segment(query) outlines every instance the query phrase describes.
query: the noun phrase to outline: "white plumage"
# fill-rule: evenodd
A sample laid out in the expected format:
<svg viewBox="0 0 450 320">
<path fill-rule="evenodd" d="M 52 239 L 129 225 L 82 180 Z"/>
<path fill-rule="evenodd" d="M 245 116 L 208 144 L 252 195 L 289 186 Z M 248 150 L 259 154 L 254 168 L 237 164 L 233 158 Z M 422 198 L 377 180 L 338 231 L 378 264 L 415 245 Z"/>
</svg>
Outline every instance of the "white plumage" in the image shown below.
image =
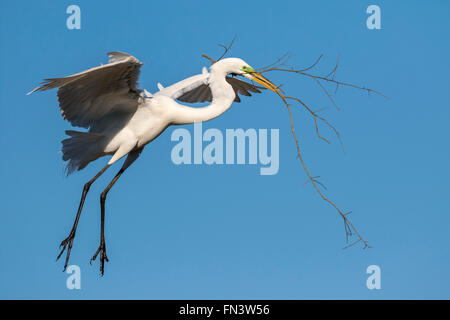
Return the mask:
<svg viewBox="0 0 450 320">
<path fill-rule="evenodd" d="M 92 183 L 110 166 L 127 154 L 128 156 L 119 172 L 101 195 L 101 214 L 102 221 L 100 246 L 92 260 L 100 253 L 100 272 L 104 272 L 104 261 L 107 261 L 104 237 L 104 205 L 107 193 L 127 167 L 137 159 L 145 145 L 155 139 L 169 126 L 210 120 L 220 115 L 228 109 L 234 101 L 240 102 L 239 94 L 250 96 L 250 92 L 259 92 L 266 87 L 274 91 L 278 90 L 273 84 L 256 72 L 244 60 L 237 58 L 227 58 L 214 63 L 209 71 L 205 68 L 198 74 L 167 87 L 158 84 L 159 91 L 153 94 L 145 90 L 138 89 L 137 83 L 142 63 L 133 56 L 119 52 L 110 52 L 109 63 L 67 77 L 47 79 L 38 87 L 29 93 L 59 88 L 57 94 L 62 117 L 74 126 L 86 128 L 87 132 L 73 131 L 65 131 L 69 138 L 62 141 L 63 160 L 67 162 L 68 173 L 83 169 L 86 165 L 102 156 L 108 155 L 112 156 L 107 165 L 92 179 L 85 185 L 74 225 L 70 234 L 61 244 L 62 248 L 59 258 L 68 245 L 65 267 L 66 269 L 81 210 L 83 206 L 85 197 Z M 238 75 L 254 80 L 265 87 L 259 87 L 229 76 L 229 74 Z M 183 105 L 175 100 L 192 103 L 210 101 L 208 106 L 196 108 Z"/>
</svg>

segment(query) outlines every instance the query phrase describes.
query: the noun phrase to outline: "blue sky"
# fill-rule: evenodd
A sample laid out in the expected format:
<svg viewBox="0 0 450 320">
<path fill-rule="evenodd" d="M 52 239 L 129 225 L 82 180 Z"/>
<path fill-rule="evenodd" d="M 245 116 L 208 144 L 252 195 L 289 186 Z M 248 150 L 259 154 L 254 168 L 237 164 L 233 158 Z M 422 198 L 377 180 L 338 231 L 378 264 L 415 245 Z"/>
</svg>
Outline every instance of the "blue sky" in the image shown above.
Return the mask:
<svg viewBox="0 0 450 320">
<path fill-rule="evenodd" d="M 0 254 L 0 298 L 7 299 L 198 299 L 387 299 L 450 298 L 449 177 L 449 42 L 448 1 L 287 1 L 191 1 L 187 2 L 113 1 L 4 1 L 0 3 L 1 74 L 0 99 L 1 193 Z M 353 210 L 352 220 L 373 248 L 363 251 L 359 245 L 346 250 L 343 223 L 334 210 L 321 200 L 309 184 L 298 162 L 285 107 L 275 95 L 266 92 L 234 105 L 220 118 L 203 124 L 204 128 L 280 129 L 280 167 L 277 175 L 261 176 L 257 165 L 174 165 L 169 157 L 174 144 L 170 139 L 171 127 L 149 146 L 108 195 L 106 218 L 106 237 L 109 261 L 104 278 L 99 277 L 98 264 L 88 265 L 99 241 L 99 194 L 119 168 L 110 169 L 91 189 L 80 222 L 70 262 L 81 267 L 81 290 L 68 290 L 62 261 L 55 262 L 60 241 L 67 236 L 74 218 L 83 184 L 107 162 L 104 158 L 66 179 L 59 144 L 70 125 L 60 117 L 55 91 L 26 96 L 43 78 L 69 75 L 106 62 L 106 51 L 128 51 L 143 62 L 140 86 L 154 93 L 157 81 L 167 85 L 197 73 L 209 63 L 200 56 L 202 52 L 217 58 L 223 50 L 216 44 L 229 42 L 234 35 L 238 36 L 231 53 L 256 67 L 264 66 L 286 52 L 292 53 L 291 63 L 299 67 L 310 65 L 320 53 L 325 56 L 315 72 L 326 75 L 341 55 L 337 78 L 382 91 L 388 99 L 341 87 L 335 98 L 342 110 L 336 111 L 313 80 L 280 73 L 266 75 L 276 83 L 283 83 L 288 94 L 298 96 L 315 108 L 330 107 L 324 114 L 341 132 L 346 154 L 325 127 L 323 133 L 333 141 L 330 146 L 316 139 L 312 119 L 299 107 L 293 107 L 297 131 L 307 164 L 313 175 L 320 175 L 328 188 L 327 195 L 345 210 Z M 81 30 L 66 29 L 66 8 L 73 3 L 81 7 Z M 366 289 L 366 267 L 377 264 L 381 269 L 381 290 Z M 382 30 L 368 30 L 366 8 L 371 4 L 380 5 Z"/>
</svg>

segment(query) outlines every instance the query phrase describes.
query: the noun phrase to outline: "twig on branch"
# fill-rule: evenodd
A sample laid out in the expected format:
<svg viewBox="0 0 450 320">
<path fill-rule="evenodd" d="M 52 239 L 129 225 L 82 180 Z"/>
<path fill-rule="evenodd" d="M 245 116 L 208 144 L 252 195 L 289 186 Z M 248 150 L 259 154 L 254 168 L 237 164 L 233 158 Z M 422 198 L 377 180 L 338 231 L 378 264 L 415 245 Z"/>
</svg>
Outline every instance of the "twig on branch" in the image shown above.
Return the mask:
<svg viewBox="0 0 450 320">
<path fill-rule="evenodd" d="M 217 62 L 217 61 L 204 54 L 202 54 L 202 58 L 203 57 L 207 59 L 213 64 L 216 62 Z"/>
<path fill-rule="evenodd" d="M 213 64 L 220 60 L 229 52 L 237 37 L 237 35 L 235 35 L 232 40 L 228 46 L 221 44 L 218 45 L 223 48 L 224 48 L 224 51 L 220 57 L 216 60 L 215 60 L 211 58 L 205 54 L 202 54 L 202 58 L 203 57 L 207 59 Z"/>
<path fill-rule="evenodd" d="M 323 187 L 326 191 L 327 189 L 327 187 L 317 179 L 321 177 L 319 176 L 315 176 L 313 177 L 312 177 L 316 183 Z M 307 182 L 306 180 L 305 185 L 309 183 L 308 182 L 311 180 L 307 179 Z"/>
<path fill-rule="evenodd" d="M 319 119 L 329 127 L 333 130 L 340 144 L 342 150 L 345 155 L 345 150 L 344 145 L 339 132 L 335 127 L 324 118 L 320 116 L 317 115 L 318 112 L 320 112 L 320 109 L 319 111 L 315 111 L 315 116 Z"/>
<path fill-rule="evenodd" d="M 327 78 L 329 78 L 332 74 L 332 79 L 334 79 L 338 66 L 339 66 L 340 54 L 339 54 L 334 68 L 333 69 L 326 77 Z M 303 70 L 301 71 L 306 71 L 304 70 Z"/>
<path fill-rule="evenodd" d="M 341 110 L 340 108 L 335 102 L 333 98 L 328 92 L 325 87 L 321 84 L 319 80 L 315 79 L 314 79 L 316 83 L 317 83 L 327 96 L 331 102 L 339 112 Z"/>
<path fill-rule="evenodd" d="M 316 113 L 309 108 L 303 101 L 298 98 L 294 97 L 284 96 L 283 94 L 283 98 L 297 101 L 304 106 L 304 107 L 313 117 L 314 122 L 315 126 L 316 134 L 318 137 L 320 139 L 324 141 L 329 144 L 331 143 L 326 139 L 320 135 L 318 126 L 317 119 L 321 119 L 316 115 Z M 280 95 L 282 95 L 281 93 Z"/>
<path fill-rule="evenodd" d="M 256 69 L 258 70 L 256 71 L 260 73 L 270 68 L 276 67 L 287 66 L 286 64 L 288 60 L 289 60 L 291 56 L 289 53 L 285 53 L 284 55 L 280 57 L 273 63 L 267 66 L 260 68 Z"/>
<path fill-rule="evenodd" d="M 304 69 L 299 70 L 303 72 L 309 70 L 315 67 L 320 61 L 323 56 L 323 54 L 321 54 L 312 65 Z"/>
<path fill-rule="evenodd" d="M 215 60 L 204 54 L 202 54 L 202 58 L 203 57 L 207 59 L 213 64 L 220 60 L 229 52 L 235 41 L 237 37 L 237 35 L 235 35 L 232 40 L 228 46 L 221 44 L 218 45 L 223 48 L 224 48 L 224 51 L 220 57 L 216 60 Z"/>
</svg>

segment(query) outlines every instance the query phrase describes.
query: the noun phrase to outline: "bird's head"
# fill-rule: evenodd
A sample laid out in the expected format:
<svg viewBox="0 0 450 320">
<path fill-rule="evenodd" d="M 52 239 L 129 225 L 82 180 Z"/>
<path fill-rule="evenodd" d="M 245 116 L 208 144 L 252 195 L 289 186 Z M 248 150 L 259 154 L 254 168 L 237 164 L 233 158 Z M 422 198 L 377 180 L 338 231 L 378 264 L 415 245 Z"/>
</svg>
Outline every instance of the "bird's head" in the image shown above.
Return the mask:
<svg viewBox="0 0 450 320">
<path fill-rule="evenodd" d="M 275 92 L 278 93 L 279 91 L 278 87 L 270 81 L 264 77 L 243 60 L 239 58 L 226 58 L 214 64 L 221 68 L 228 74 L 232 74 L 239 75 L 254 81 Z"/>
</svg>

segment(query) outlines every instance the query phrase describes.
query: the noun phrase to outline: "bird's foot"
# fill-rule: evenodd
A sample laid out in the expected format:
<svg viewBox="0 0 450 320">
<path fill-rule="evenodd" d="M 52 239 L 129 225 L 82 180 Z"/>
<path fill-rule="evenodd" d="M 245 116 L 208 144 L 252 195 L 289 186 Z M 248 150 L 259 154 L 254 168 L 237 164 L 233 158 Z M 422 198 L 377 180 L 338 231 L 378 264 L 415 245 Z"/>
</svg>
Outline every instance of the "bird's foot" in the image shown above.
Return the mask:
<svg viewBox="0 0 450 320">
<path fill-rule="evenodd" d="M 90 260 L 90 264 L 92 264 L 92 261 L 95 261 L 97 257 L 98 254 L 100 254 L 100 272 L 103 277 L 104 273 L 104 265 L 105 261 L 108 262 L 109 262 L 108 258 L 106 254 L 106 248 L 105 241 L 101 241 L 100 245 L 93 257 Z"/>
<path fill-rule="evenodd" d="M 61 250 L 56 260 L 58 260 L 66 249 L 67 246 L 66 257 L 63 272 L 66 270 L 68 263 L 72 247 L 74 238 L 75 236 L 75 232 L 72 230 L 68 237 L 61 242 L 60 246 Z"/>
</svg>

